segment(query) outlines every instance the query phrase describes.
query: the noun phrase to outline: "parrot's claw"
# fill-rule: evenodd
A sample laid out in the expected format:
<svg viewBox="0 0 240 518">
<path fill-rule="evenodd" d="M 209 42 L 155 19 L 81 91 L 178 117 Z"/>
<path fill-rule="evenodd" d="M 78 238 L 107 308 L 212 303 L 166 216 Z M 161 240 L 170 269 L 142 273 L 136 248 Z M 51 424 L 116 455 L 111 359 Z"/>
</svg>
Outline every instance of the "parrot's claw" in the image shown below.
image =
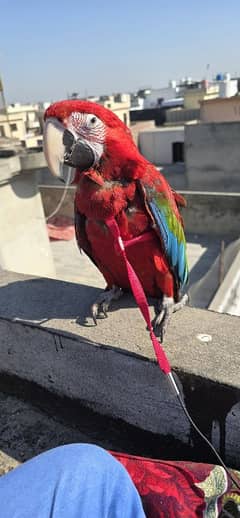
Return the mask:
<svg viewBox="0 0 240 518">
<path fill-rule="evenodd" d="M 179 302 L 175 303 L 173 297 L 168 297 L 164 295 L 162 299 L 159 304 L 158 313 L 153 321 L 153 325 L 155 333 L 160 339 L 161 342 L 164 336 L 170 319 L 172 314 L 180 309 L 185 306 L 188 301 L 188 295 L 185 293 Z"/>
<path fill-rule="evenodd" d="M 121 297 L 123 293 L 122 289 L 116 286 L 111 287 L 113 288 L 107 290 L 100 294 L 100 295 L 96 301 L 91 307 L 91 314 L 95 325 L 97 325 L 97 318 L 107 318 L 108 316 L 107 312 L 113 300 L 117 300 Z"/>
</svg>

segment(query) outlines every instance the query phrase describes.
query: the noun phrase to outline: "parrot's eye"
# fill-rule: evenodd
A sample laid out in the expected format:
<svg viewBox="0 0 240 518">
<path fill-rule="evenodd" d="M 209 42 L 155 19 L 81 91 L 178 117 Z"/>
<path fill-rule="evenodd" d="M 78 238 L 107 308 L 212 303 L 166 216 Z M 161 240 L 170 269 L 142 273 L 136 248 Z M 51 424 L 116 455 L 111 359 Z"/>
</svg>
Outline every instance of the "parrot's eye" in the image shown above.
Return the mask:
<svg viewBox="0 0 240 518">
<path fill-rule="evenodd" d="M 104 143 L 105 135 L 105 126 L 103 122 L 93 113 L 89 113 L 73 112 L 67 121 L 67 125 L 66 126 L 68 130 L 74 134 L 75 138 L 79 138 L 79 136 L 84 139 L 90 140 L 95 143 L 102 144 Z"/>
</svg>

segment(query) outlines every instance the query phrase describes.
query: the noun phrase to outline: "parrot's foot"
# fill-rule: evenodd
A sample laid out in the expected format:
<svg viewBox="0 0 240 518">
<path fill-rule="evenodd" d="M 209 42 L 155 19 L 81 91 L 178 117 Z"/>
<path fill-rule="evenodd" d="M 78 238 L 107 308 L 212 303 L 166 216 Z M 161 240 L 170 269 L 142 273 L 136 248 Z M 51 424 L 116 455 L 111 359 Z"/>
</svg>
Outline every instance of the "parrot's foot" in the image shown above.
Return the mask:
<svg viewBox="0 0 240 518">
<path fill-rule="evenodd" d="M 114 286 L 110 289 L 108 289 L 102 293 L 100 295 L 96 301 L 91 307 L 91 312 L 94 323 L 97 325 L 97 318 L 100 317 L 100 318 L 107 317 L 107 312 L 112 302 L 112 301 L 117 300 L 121 297 L 123 293 L 122 289 L 116 286 Z M 102 317 L 100 316 L 103 315 Z"/>
<path fill-rule="evenodd" d="M 180 309 L 185 306 L 188 301 L 188 295 L 185 293 L 179 302 L 175 303 L 173 297 L 167 297 L 165 294 L 162 299 L 159 303 L 158 309 L 158 313 L 155 318 L 153 322 L 154 331 L 157 336 L 159 336 L 160 340 L 162 341 L 172 314 Z"/>
</svg>

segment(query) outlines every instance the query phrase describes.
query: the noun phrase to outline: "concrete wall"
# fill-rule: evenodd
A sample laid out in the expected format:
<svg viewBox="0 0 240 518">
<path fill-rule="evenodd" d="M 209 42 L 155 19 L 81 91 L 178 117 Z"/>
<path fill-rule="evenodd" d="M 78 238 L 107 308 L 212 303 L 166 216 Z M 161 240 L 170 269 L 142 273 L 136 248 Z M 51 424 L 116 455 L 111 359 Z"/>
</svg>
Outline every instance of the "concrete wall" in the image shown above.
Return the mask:
<svg viewBox="0 0 240 518">
<path fill-rule="evenodd" d="M 155 128 L 155 124 L 154 121 L 144 120 L 146 121 L 138 121 L 130 125 L 130 130 L 134 140 L 135 144 L 138 145 L 139 135 L 142 131 L 150 130 Z"/>
<path fill-rule="evenodd" d="M 198 120 L 200 115 L 200 110 L 198 109 L 188 109 L 182 108 L 184 109 L 172 109 L 166 110 L 166 123 L 171 124 L 184 124 L 184 122 L 195 120 Z"/>
<path fill-rule="evenodd" d="M 225 235 L 231 238 L 238 238 L 240 234 L 240 194 L 230 194 L 216 193 L 181 191 L 187 202 L 187 208 L 181 210 L 184 219 L 186 232 L 190 233 L 215 235 L 223 236 Z M 44 209 L 46 216 L 52 212 L 58 204 L 63 194 L 64 187 L 49 186 L 41 185 L 40 190 Z M 58 214 L 67 217 L 73 217 L 73 212 L 75 188 L 69 186 L 66 196 Z"/>
<path fill-rule="evenodd" d="M 32 156 L 28 155 L 21 160 L 17 157 L 0 160 L 0 267 L 6 269 L 17 272 L 47 276 L 51 277 L 55 277 L 55 267 L 48 237 L 46 224 L 41 199 L 34 171 L 37 167 L 41 167 L 42 163 L 42 157 L 40 153 Z"/>
<path fill-rule="evenodd" d="M 215 191 L 240 192 L 240 122 L 229 123 L 193 124 L 189 124 L 185 126 L 185 159 L 188 188 L 191 190 L 198 190 Z"/>
<path fill-rule="evenodd" d="M 240 193 L 226 194 L 220 193 L 181 191 L 187 202 L 187 207 L 181 210 L 184 220 L 186 231 L 190 233 L 225 236 L 238 238 L 240 235 Z"/>
<path fill-rule="evenodd" d="M 229 122 L 240 121 L 240 97 L 236 96 L 229 98 L 219 98 L 214 100 L 202 102 L 200 106 L 200 117 L 201 121 L 208 123 L 209 122 Z"/>
<path fill-rule="evenodd" d="M 181 126 L 173 128 L 167 128 L 160 130 L 141 132 L 139 135 L 139 145 L 141 153 L 151 162 L 155 164 L 169 164 L 173 163 L 172 143 L 177 142 L 184 142 L 184 128 Z"/>
</svg>

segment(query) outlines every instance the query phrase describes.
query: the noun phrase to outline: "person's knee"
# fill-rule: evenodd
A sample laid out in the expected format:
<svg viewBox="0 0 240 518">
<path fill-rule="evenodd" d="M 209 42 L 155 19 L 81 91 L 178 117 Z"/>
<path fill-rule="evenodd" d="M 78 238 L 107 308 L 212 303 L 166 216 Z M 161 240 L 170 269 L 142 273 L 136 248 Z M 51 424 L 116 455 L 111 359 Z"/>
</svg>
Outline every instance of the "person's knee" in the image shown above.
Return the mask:
<svg viewBox="0 0 240 518">
<path fill-rule="evenodd" d="M 114 458 L 106 451 L 102 448 L 98 446 L 92 444 L 82 443 L 75 443 L 71 444 L 60 446 L 49 451 L 44 454 L 50 458 L 47 459 L 52 461 L 56 465 L 62 464 L 65 469 L 68 465 L 70 469 L 75 469 L 79 466 L 86 465 L 93 468 L 101 463 L 106 466 L 111 465 L 116 462 Z"/>
</svg>

